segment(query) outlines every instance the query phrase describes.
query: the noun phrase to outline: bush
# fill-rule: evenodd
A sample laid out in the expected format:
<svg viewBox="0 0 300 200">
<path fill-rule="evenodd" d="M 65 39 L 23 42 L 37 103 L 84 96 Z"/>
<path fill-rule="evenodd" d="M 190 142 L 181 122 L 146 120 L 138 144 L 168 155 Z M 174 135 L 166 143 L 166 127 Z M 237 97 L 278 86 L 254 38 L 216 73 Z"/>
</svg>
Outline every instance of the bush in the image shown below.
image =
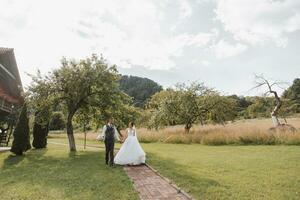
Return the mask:
<svg viewBox="0 0 300 200">
<path fill-rule="evenodd" d="M 11 152 L 12 152 L 17 155 L 22 155 L 24 151 L 25 152 L 31 148 L 30 142 L 29 127 L 29 120 L 27 114 L 27 107 L 25 103 L 22 108 L 22 110 L 20 114 L 19 119 L 13 134 L 14 138 L 12 145 Z"/>
<path fill-rule="evenodd" d="M 49 129 L 52 130 L 63 130 L 65 127 L 65 122 L 66 124 L 63 113 L 59 112 L 54 112 L 51 117 L 49 125 Z"/>
<path fill-rule="evenodd" d="M 32 146 L 36 148 L 36 149 L 45 148 L 46 148 L 47 144 L 48 126 L 48 121 L 49 120 L 43 121 L 44 116 L 41 116 L 42 113 L 38 112 L 36 112 L 35 117 L 33 129 L 33 138 Z"/>
</svg>

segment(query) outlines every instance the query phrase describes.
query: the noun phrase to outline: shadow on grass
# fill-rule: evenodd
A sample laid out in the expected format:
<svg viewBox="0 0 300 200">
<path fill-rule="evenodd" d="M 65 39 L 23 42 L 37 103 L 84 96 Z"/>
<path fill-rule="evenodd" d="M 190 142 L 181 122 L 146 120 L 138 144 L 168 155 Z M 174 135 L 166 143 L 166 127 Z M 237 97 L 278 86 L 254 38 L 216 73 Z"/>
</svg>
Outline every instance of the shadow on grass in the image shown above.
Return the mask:
<svg viewBox="0 0 300 200">
<path fill-rule="evenodd" d="M 82 151 L 69 153 L 65 150 L 45 150 L 32 150 L 24 156 L 14 156 L 10 155 L 4 160 L 4 164 L 0 173 L 0 192 L 4 199 L 80 199 L 137 199 L 137 195 L 130 181 L 121 167 L 111 168 L 107 167 L 104 163 L 104 155 L 103 151 Z"/>
<path fill-rule="evenodd" d="M 221 188 L 225 189 L 226 187 L 221 185 L 219 182 L 204 175 L 203 176 L 195 175 L 188 165 L 181 165 L 177 163 L 173 160 L 164 158 L 160 158 L 158 155 L 151 153 L 147 153 L 147 163 L 148 163 L 157 170 L 164 176 L 165 176 L 173 181 L 180 187 L 195 198 L 198 199 L 206 199 L 208 194 L 208 190 L 209 190 L 215 187 Z"/>
<path fill-rule="evenodd" d="M 4 170 L 5 169 L 8 167 L 9 168 L 11 166 L 16 165 L 22 161 L 25 157 L 25 155 L 18 156 L 16 155 L 11 154 L 4 160 L 4 164 L 2 169 Z"/>
</svg>

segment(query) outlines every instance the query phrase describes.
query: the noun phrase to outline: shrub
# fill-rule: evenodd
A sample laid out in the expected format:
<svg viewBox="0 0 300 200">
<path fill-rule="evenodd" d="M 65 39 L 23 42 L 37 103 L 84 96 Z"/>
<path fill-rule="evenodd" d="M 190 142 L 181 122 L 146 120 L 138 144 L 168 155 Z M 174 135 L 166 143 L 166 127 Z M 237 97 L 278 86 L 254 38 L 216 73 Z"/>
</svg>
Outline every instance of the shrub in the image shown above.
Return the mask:
<svg viewBox="0 0 300 200">
<path fill-rule="evenodd" d="M 63 130 L 65 127 L 65 121 L 63 113 L 59 112 L 54 112 L 52 115 L 51 120 L 50 118 L 49 129 L 52 130 Z"/>
<path fill-rule="evenodd" d="M 47 144 L 48 127 L 48 123 L 47 125 L 42 125 L 36 122 L 34 123 L 33 132 L 33 138 L 32 146 L 36 148 L 36 149 L 45 148 L 46 148 Z"/>
<path fill-rule="evenodd" d="M 22 155 L 24 151 L 25 152 L 31 148 L 30 142 L 29 127 L 29 120 L 27 114 L 27 107 L 25 103 L 22 108 L 22 110 L 20 114 L 19 119 L 13 134 L 14 138 L 12 145 L 11 152 L 12 152 L 17 155 Z"/>
</svg>

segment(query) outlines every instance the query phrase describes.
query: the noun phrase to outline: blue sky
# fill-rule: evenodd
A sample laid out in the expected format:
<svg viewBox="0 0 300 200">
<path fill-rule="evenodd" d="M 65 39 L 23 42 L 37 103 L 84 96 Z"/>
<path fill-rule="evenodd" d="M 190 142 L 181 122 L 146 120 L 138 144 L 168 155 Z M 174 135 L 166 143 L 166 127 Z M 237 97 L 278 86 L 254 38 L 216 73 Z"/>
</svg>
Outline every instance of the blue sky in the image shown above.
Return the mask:
<svg viewBox="0 0 300 200">
<path fill-rule="evenodd" d="M 59 66 L 60 59 L 64 56 L 68 58 L 85 58 L 93 53 L 102 54 L 112 64 L 117 64 L 121 73 L 151 78 L 166 87 L 171 86 L 178 82 L 189 82 L 196 81 L 205 82 L 208 86 L 216 88 L 224 94 L 256 95 L 261 91 L 249 91 L 254 85 L 254 74 L 264 74 L 266 77 L 291 83 L 293 79 L 300 76 L 300 0 L 294 0 L 129 0 L 125 1 L 119 0 L 110 1 L 92 0 L 79 1 L 75 0 L 28 0 L 24 1 L 10 0 L 0 0 L 0 46 L 15 48 L 15 53 L 24 85 L 28 84 L 30 80 L 26 73 L 35 73 L 38 68 L 44 73 Z"/>
</svg>

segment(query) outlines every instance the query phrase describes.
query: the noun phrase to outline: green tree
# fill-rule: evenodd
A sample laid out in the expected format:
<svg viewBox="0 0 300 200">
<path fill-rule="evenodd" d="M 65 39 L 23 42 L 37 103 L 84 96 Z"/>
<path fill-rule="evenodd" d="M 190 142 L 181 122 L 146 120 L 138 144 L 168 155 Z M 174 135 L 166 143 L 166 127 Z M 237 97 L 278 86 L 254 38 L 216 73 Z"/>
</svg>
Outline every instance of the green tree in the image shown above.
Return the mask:
<svg viewBox="0 0 300 200">
<path fill-rule="evenodd" d="M 45 109 L 43 110 L 39 110 L 35 112 L 34 124 L 33 129 L 33 139 L 32 146 L 36 148 L 37 149 L 46 148 L 47 144 L 47 138 L 49 130 L 49 125 L 48 121 L 49 117 L 49 109 Z"/>
<path fill-rule="evenodd" d="M 290 103 L 295 105 L 294 106 L 295 112 L 299 113 L 300 111 L 300 78 L 296 78 L 293 82 L 292 86 L 291 86 L 286 90 L 285 90 L 283 94 L 283 98 L 289 99 L 293 102 Z"/>
<path fill-rule="evenodd" d="M 32 146 L 36 148 L 46 148 L 47 144 L 47 137 L 49 129 L 49 125 L 50 117 L 52 113 L 52 109 L 54 97 L 51 94 L 49 80 L 44 78 L 38 70 L 37 75 L 28 75 L 33 79 L 27 90 L 26 97 L 30 111 L 34 113 L 33 136 L 33 141 Z"/>
<path fill-rule="evenodd" d="M 29 127 L 29 122 L 27 114 L 27 107 L 25 102 L 20 113 L 19 119 L 13 134 L 14 138 L 11 149 L 11 153 L 12 152 L 17 155 L 22 155 L 24 151 L 25 152 L 31 148 L 30 142 Z"/>
<path fill-rule="evenodd" d="M 65 107 L 67 111 L 67 133 L 71 152 L 72 151 L 76 151 L 75 141 L 73 133 L 73 126 L 72 121 L 73 117 L 79 109 L 95 102 L 96 98 L 99 102 L 96 103 L 103 112 L 108 106 L 113 104 L 113 101 L 117 101 L 117 97 L 120 92 L 118 85 L 119 76 L 117 71 L 116 66 L 108 66 L 108 65 L 103 58 L 99 58 L 95 55 L 91 56 L 93 57 L 78 61 L 62 59 L 61 65 L 62 64 L 61 68 L 57 69 L 50 75 L 51 85 L 55 95 Z"/>
<path fill-rule="evenodd" d="M 64 116 L 62 112 L 56 111 L 58 112 L 53 112 L 50 119 L 49 125 L 49 129 L 52 130 L 63 130 L 65 127 L 66 122 L 65 121 Z"/>
<path fill-rule="evenodd" d="M 272 97 L 260 97 L 256 96 L 258 97 L 252 97 L 251 99 L 252 103 L 247 109 L 247 113 L 250 118 L 268 117 L 270 116 L 270 112 L 272 111 L 272 107 L 274 106 L 274 98 Z"/>
<path fill-rule="evenodd" d="M 126 76 L 126 75 L 121 77 L 120 82 L 120 89 L 133 98 L 133 102 L 134 106 L 135 106 L 143 108 L 149 98 L 156 93 L 162 90 L 162 86 L 161 86 L 155 82 L 147 78 L 143 78 L 135 76 Z"/>
<path fill-rule="evenodd" d="M 248 97 L 234 95 L 231 95 L 227 97 L 234 100 L 233 101 L 237 102 L 236 103 L 235 113 L 236 111 L 237 113 L 237 117 L 242 117 L 247 118 L 247 116 L 248 116 L 246 111 L 247 109 L 252 103 L 249 99 Z"/>
<path fill-rule="evenodd" d="M 165 91 L 158 93 L 152 97 L 150 102 L 148 103 L 148 107 L 152 110 L 153 114 L 150 122 L 152 127 L 158 128 L 161 126 L 168 125 L 185 124 L 185 131 L 188 133 L 194 123 L 199 122 L 204 123 L 209 122 L 220 123 L 224 123 L 228 120 L 231 120 L 235 117 L 236 113 L 233 113 L 232 108 L 236 105 L 234 100 L 224 97 L 220 96 L 217 92 L 207 87 L 201 83 L 194 83 L 190 85 L 180 84 L 176 85 L 175 89 L 169 89 Z"/>
</svg>

